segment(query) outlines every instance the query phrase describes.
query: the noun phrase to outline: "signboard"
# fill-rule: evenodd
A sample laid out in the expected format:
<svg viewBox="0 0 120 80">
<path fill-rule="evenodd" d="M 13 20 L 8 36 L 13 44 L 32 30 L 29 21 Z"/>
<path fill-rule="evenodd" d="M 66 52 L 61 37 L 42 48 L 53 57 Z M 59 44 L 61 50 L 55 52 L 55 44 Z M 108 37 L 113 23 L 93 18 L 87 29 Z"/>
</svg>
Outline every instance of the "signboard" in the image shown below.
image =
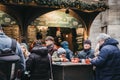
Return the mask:
<svg viewBox="0 0 120 80">
<path fill-rule="evenodd" d="M 55 27 L 62 27 L 71 28 L 75 28 L 79 26 L 77 25 L 81 25 L 80 21 L 77 20 L 77 19 L 70 15 L 65 13 L 66 12 L 56 11 L 52 11 L 54 12 L 50 12 L 43 15 L 36 19 L 33 23 L 38 26 L 38 25 L 41 26 L 47 26 L 52 27 L 50 26 Z"/>
</svg>

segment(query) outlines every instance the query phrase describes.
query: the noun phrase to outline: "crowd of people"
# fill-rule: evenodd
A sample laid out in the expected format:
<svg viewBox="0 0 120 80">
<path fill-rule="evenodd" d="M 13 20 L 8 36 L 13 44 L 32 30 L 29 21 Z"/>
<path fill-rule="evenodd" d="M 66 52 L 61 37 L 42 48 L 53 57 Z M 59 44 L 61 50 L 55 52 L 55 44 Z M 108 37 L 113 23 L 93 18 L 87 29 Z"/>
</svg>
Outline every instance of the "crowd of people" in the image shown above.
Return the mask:
<svg viewBox="0 0 120 80">
<path fill-rule="evenodd" d="M 70 44 L 66 41 L 62 41 L 61 43 L 57 42 L 55 42 L 54 38 L 51 36 L 47 36 L 45 39 L 45 44 L 42 44 L 42 43 L 41 39 L 36 38 L 38 39 L 30 46 L 30 51 L 26 43 L 22 43 L 16 42 L 16 48 L 15 53 L 20 57 L 19 61 L 15 63 L 15 69 L 13 77 L 9 79 L 10 80 L 48 80 L 53 78 L 52 73 L 52 62 L 71 62 L 75 63 L 82 62 L 82 60 L 88 60 L 90 65 L 90 62 L 95 68 L 95 80 L 120 80 L 120 51 L 117 45 L 119 44 L 118 41 L 112 38 L 108 35 L 104 33 L 101 33 L 97 38 L 98 43 L 96 49 L 92 49 L 92 45 L 90 40 L 85 40 L 83 44 L 83 50 L 77 52 L 77 54 L 76 54 L 70 50 L 69 45 Z M 0 27 L 0 49 L 8 48 L 12 48 L 11 47 L 12 38 L 9 37 L 5 35 L 1 26 Z M 1 66 L 0 68 L 0 80 L 8 80 L 8 79 L 9 78 L 5 78 L 9 76 L 5 76 L 4 71 L 2 72 Z M 2 78 L 4 74 L 4 76 L 6 77 Z M 1 59 L 1 55 L 0 57 Z M 78 73 L 77 75 L 79 75 Z"/>
</svg>

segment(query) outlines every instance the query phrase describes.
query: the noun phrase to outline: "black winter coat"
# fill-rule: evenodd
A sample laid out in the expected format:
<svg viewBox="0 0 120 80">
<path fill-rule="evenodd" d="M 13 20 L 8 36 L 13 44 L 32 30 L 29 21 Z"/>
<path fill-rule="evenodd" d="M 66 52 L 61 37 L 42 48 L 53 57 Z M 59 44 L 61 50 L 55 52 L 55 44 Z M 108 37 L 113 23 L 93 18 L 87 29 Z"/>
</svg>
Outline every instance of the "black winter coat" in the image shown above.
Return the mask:
<svg viewBox="0 0 120 80">
<path fill-rule="evenodd" d="M 118 47 L 117 48 L 118 41 L 114 40 L 116 39 L 109 38 L 111 39 L 107 39 L 104 44 L 100 47 L 100 52 L 97 58 L 92 60 L 91 63 L 96 66 L 96 80 L 120 80 L 120 51 Z"/>
<path fill-rule="evenodd" d="M 33 80 L 49 80 L 49 78 L 50 74 L 49 76 L 50 70 L 50 63 L 48 53 L 48 51 L 46 47 L 38 47 L 40 48 L 36 47 L 38 48 L 33 48 L 32 51 L 31 55 L 30 55 L 28 60 L 26 62 L 26 70 L 29 71 L 30 71 L 30 75 L 31 75 L 30 79 Z"/>
</svg>

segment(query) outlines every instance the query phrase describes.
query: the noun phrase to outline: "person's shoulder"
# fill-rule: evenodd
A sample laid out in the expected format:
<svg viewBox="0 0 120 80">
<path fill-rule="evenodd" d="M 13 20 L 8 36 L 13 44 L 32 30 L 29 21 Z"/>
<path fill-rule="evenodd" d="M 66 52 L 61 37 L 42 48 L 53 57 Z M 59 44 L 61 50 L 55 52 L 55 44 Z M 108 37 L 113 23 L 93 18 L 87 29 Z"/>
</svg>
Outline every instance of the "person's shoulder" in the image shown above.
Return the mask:
<svg viewBox="0 0 120 80">
<path fill-rule="evenodd" d="M 30 53 L 29 58 L 30 58 L 34 59 L 37 55 L 34 53 Z"/>
<path fill-rule="evenodd" d="M 110 51 L 108 52 L 112 51 L 118 47 L 111 45 L 106 45 L 102 47 L 101 50 L 104 51 Z"/>
<path fill-rule="evenodd" d="M 12 38 L 8 36 L 4 33 L 0 33 L 0 37 L 8 38 Z"/>
<path fill-rule="evenodd" d="M 73 53 L 73 51 L 69 49 L 66 49 L 66 52 L 71 53 Z"/>
<path fill-rule="evenodd" d="M 110 48 L 111 50 L 111 45 L 104 45 L 99 49 L 102 50 L 106 50 Z"/>
</svg>

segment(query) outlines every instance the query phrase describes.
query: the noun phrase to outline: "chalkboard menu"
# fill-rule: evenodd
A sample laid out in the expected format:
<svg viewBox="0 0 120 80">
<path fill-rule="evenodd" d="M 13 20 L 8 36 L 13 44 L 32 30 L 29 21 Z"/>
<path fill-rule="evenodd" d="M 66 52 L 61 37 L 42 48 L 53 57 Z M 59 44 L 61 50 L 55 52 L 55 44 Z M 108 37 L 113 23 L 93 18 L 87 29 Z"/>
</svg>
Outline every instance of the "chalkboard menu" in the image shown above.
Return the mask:
<svg viewBox="0 0 120 80">
<path fill-rule="evenodd" d="M 77 42 L 76 42 L 78 46 L 78 50 L 82 50 L 83 49 L 83 45 L 84 35 L 84 28 L 77 28 L 76 31 L 77 35 L 76 38 Z"/>
<path fill-rule="evenodd" d="M 76 40 L 77 40 L 78 50 L 82 50 L 83 48 L 83 36 L 81 35 L 77 35 Z"/>
<path fill-rule="evenodd" d="M 3 27 L 4 33 L 8 36 L 13 38 L 19 41 L 21 40 L 20 37 L 20 33 L 19 26 L 17 25 L 13 25 L 11 26 L 7 26 Z"/>
</svg>

